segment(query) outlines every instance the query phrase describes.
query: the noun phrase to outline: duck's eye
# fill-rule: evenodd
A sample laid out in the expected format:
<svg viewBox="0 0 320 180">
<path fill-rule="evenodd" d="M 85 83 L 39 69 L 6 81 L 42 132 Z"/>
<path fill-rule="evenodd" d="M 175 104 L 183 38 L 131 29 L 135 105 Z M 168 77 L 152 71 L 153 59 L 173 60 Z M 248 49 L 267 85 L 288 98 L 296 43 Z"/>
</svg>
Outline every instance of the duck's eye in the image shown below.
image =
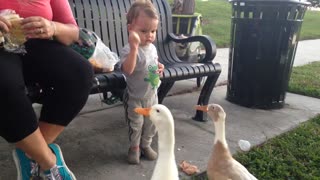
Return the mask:
<svg viewBox="0 0 320 180">
<path fill-rule="evenodd" d="M 157 109 L 156 112 L 159 113 L 160 111 L 161 110 Z"/>
</svg>

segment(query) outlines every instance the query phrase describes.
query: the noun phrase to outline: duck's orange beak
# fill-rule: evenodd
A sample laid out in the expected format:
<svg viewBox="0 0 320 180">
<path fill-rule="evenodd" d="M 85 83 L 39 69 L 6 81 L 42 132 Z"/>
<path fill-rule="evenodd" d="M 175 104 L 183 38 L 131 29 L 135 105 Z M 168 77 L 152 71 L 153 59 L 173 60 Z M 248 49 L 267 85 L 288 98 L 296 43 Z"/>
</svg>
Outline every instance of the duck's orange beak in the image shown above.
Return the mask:
<svg viewBox="0 0 320 180">
<path fill-rule="evenodd" d="M 135 112 L 144 116 L 149 116 L 150 114 L 151 108 L 135 108 L 134 110 Z"/>
<path fill-rule="evenodd" d="M 196 105 L 195 108 L 197 110 L 199 110 L 204 112 L 208 112 L 208 106 L 206 106 Z"/>
</svg>

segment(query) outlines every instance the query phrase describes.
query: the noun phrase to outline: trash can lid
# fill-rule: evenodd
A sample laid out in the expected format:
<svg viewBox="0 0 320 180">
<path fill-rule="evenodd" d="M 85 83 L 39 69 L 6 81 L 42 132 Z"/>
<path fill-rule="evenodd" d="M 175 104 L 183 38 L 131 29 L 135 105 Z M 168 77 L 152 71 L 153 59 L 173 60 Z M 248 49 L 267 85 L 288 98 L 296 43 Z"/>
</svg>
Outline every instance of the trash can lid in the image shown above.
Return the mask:
<svg viewBox="0 0 320 180">
<path fill-rule="evenodd" d="M 282 3 L 286 2 L 289 3 L 296 3 L 310 5 L 311 3 L 306 0 L 229 0 L 230 4 L 232 2 L 267 2 Z"/>
</svg>

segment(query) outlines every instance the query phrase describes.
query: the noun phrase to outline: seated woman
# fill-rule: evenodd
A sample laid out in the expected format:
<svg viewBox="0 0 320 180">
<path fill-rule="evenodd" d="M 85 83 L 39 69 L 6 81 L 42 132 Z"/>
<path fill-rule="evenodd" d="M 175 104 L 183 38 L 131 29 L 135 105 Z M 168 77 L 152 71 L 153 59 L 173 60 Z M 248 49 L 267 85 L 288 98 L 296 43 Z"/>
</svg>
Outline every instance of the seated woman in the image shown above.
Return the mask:
<svg viewBox="0 0 320 180">
<path fill-rule="evenodd" d="M 22 30 L 26 37 L 25 47 L 26 53 L 20 54 L 9 52 L 0 47 L 0 112 L 1 116 L 0 121 L 0 136 L 10 143 L 14 143 L 16 147 L 13 152 L 13 156 L 18 170 L 18 179 L 29 179 L 40 174 L 44 174 L 49 179 L 75 179 L 75 177 L 66 165 L 63 159 L 61 151 L 58 145 L 53 143 L 58 136 L 80 111 L 86 103 L 92 84 L 93 74 L 93 70 L 89 62 L 80 55 L 67 46 L 78 39 L 79 31 L 71 10 L 67 0 L 0 0 L 0 11 L 6 9 L 13 9 L 22 19 L 20 23 Z M 39 119 L 37 118 L 30 101 L 25 91 L 25 83 L 35 83 L 41 86 L 44 94 L 42 107 Z M 0 16 L 0 31 L 4 34 L 12 31 L 12 24 L 5 16 Z"/>
</svg>

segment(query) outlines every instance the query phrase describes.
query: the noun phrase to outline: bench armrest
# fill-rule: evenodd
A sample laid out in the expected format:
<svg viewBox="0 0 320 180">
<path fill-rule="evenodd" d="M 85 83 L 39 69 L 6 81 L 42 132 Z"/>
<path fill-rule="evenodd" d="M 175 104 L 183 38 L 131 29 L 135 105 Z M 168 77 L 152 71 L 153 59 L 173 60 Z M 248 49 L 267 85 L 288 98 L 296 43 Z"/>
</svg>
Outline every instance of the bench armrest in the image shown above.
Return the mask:
<svg viewBox="0 0 320 180">
<path fill-rule="evenodd" d="M 216 55 L 216 45 L 215 43 L 209 36 L 205 35 L 197 35 L 184 38 L 179 38 L 172 33 L 171 33 L 167 36 L 169 37 L 169 41 L 172 41 L 178 43 L 186 43 L 195 42 L 199 42 L 204 46 L 205 50 L 205 55 L 203 59 L 200 61 L 205 62 L 211 62 L 214 58 Z"/>
</svg>

